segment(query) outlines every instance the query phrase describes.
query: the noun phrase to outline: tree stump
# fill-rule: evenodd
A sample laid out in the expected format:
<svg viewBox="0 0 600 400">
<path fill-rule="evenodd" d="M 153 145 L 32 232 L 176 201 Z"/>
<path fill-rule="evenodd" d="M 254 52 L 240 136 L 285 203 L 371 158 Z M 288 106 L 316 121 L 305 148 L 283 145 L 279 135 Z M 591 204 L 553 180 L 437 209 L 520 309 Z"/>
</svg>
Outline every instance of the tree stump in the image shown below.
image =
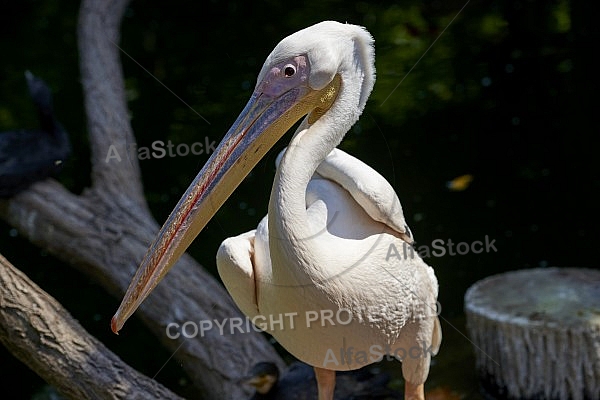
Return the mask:
<svg viewBox="0 0 600 400">
<path fill-rule="evenodd" d="M 573 268 L 546 268 L 515 271 L 489 277 L 477 282 L 468 289 L 465 296 L 465 309 L 467 320 L 467 329 L 475 347 L 476 366 L 480 380 L 485 390 L 496 396 L 512 399 L 600 399 L 600 271 L 596 270 Z"/>
</svg>

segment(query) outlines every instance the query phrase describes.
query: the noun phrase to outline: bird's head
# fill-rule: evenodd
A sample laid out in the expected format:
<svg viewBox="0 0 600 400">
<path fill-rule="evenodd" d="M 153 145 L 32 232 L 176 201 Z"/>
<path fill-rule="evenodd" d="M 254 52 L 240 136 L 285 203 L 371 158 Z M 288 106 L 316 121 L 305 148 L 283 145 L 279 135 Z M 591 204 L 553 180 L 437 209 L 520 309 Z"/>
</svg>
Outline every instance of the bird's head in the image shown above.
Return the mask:
<svg viewBox="0 0 600 400">
<path fill-rule="evenodd" d="M 50 89 L 44 81 L 27 70 L 25 72 L 25 76 L 29 93 L 35 105 L 38 112 L 45 114 L 52 114 L 52 94 Z"/>
<path fill-rule="evenodd" d="M 276 365 L 271 362 L 259 362 L 253 366 L 248 375 L 242 379 L 242 382 L 254 387 L 257 393 L 264 395 L 270 392 L 273 387 L 277 382 L 279 378 L 279 371 Z"/>
<path fill-rule="evenodd" d="M 325 21 L 299 31 L 283 39 L 274 49 L 267 58 L 258 76 L 255 91 L 276 95 L 281 94 L 295 87 L 304 87 L 308 90 L 320 91 L 332 82 L 336 75 L 347 76 L 357 75 L 360 80 L 359 85 L 364 93 L 359 98 L 359 106 L 361 111 L 373 87 L 375 78 L 373 38 L 365 29 L 359 26 L 330 21 Z"/>
</svg>

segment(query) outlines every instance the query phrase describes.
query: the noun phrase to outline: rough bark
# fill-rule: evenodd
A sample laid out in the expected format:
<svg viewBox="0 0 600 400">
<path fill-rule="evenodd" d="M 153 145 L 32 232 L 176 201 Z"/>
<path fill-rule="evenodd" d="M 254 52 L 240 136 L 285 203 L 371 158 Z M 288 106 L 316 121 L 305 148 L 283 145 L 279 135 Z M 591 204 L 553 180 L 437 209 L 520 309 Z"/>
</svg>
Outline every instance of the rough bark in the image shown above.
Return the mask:
<svg viewBox="0 0 600 400">
<path fill-rule="evenodd" d="M 492 395 L 512 399 L 568 399 L 579 400 L 600 398 L 600 271 L 574 268 L 545 268 L 510 272 L 490 277 L 476 283 L 465 294 L 465 308 L 469 334 L 474 344 L 478 374 L 483 385 Z"/>
<path fill-rule="evenodd" d="M 92 154 L 92 186 L 79 196 L 72 194 L 53 179 L 40 182 L 9 200 L 0 200 L 0 216 L 31 241 L 92 277 L 117 299 L 122 297 L 135 271 L 159 227 L 149 212 L 143 194 L 137 158 L 123 159 L 121 163 L 105 161 L 111 144 L 116 146 L 120 154 L 124 154 L 122 147 L 134 141 L 126 110 L 123 76 L 119 59 L 118 41 L 120 21 L 128 0 L 84 0 L 81 5 L 78 30 L 81 72 Z M 174 340 L 168 338 L 165 329 L 170 322 L 182 323 L 186 321 L 217 320 L 242 316 L 222 286 L 189 256 L 185 255 L 136 313 L 169 351 L 173 351 L 196 387 L 200 388 L 208 398 L 243 398 L 248 392 L 236 382 L 256 360 L 272 360 L 282 366 L 282 362 L 276 352 L 260 334 L 253 332 L 233 335 L 226 331 L 221 335 L 217 329 L 210 330 L 202 338 L 186 339 L 182 336 Z"/>
<path fill-rule="evenodd" d="M 91 146 L 92 187 L 100 187 L 106 192 L 111 201 L 117 200 L 131 202 L 138 208 L 147 210 L 142 188 L 139 162 L 126 156 L 128 146 L 136 142 L 130 125 L 125 101 L 124 78 L 119 56 L 120 22 L 130 0 L 84 0 L 81 5 L 77 31 L 80 62 L 81 80 L 84 93 L 84 100 Z M 113 159 L 106 161 L 111 147 L 124 157 L 120 162 Z"/>
<path fill-rule="evenodd" d="M 132 369 L 96 339 L 88 334 L 80 324 L 54 299 L 32 282 L 0 255 L 0 340 L 16 357 L 49 383 L 56 387 L 61 394 L 70 398 L 87 399 L 181 399 L 158 383 Z"/>
</svg>

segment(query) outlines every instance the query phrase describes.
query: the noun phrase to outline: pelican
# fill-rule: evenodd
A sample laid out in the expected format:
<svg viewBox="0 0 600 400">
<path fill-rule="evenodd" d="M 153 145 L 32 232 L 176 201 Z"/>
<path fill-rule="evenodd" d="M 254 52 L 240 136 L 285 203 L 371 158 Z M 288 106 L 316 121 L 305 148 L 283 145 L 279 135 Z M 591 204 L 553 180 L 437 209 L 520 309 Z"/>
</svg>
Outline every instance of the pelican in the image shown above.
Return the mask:
<svg viewBox="0 0 600 400">
<path fill-rule="evenodd" d="M 336 147 L 361 114 L 375 81 L 373 38 L 363 27 L 327 21 L 299 31 L 282 40 L 267 58 L 258 76 L 256 87 L 249 101 L 206 164 L 189 187 L 151 245 L 111 323 L 112 330 L 116 333 L 178 259 L 241 181 L 274 144 L 294 123 L 303 118 L 288 146 L 279 158 L 267 213 L 255 230 L 225 240 L 217 252 L 217 266 L 224 284 L 238 306 L 259 328 L 268 332 L 294 356 L 314 368 L 320 400 L 333 399 L 336 371 L 357 369 L 390 356 L 402 361 L 406 399 L 422 399 L 431 357 L 437 353 L 441 340 L 441 332 L 435 309 L 438 287 L 433 269 L 407 246 L 413 239 L 404 217 L 399 199 L 390 184 L 370 167 Z"/>
</svg>

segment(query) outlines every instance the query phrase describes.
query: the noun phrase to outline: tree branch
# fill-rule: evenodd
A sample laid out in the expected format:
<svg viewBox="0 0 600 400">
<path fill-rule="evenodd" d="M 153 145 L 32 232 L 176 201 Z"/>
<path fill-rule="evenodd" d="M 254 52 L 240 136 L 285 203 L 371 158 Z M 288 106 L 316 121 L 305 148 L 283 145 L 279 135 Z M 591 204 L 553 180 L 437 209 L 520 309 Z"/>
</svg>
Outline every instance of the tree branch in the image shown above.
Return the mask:
<svg viewBox="0 0 600 400">
<path fill-rule="evenodd" d="M 132 369 L 85 330 L 57 301 L 46 293 L 10 264 L 4 257 L 0 254 L 0 341 L 19 359 L 49 383 L 56 387 L 60 393 L 71 398 L 106 399 L 181 399 L 158 383 Z"/>
<path fill-rule="evenodd" d="M 80 67 L 91 146 L 92 184 L 96 189 L 105 191 L 112 196 L 126 197 L 144 210 L 147 206 L 143 194 L 139 164 L 136 157 L 127 157 L 129 145 L 136 143 L 129 121 L 125 100 L 124 79 L 120 61 L 118 44 L 120 37 L 119 26 L 129 0 L 114 0 L 106 1 L 84 0 L 81 5 L 77 29 L 80 60 Z M 124 157 L 119 161 L 113 159 L 107 160 L 111 147 Z"/>
</svg>

